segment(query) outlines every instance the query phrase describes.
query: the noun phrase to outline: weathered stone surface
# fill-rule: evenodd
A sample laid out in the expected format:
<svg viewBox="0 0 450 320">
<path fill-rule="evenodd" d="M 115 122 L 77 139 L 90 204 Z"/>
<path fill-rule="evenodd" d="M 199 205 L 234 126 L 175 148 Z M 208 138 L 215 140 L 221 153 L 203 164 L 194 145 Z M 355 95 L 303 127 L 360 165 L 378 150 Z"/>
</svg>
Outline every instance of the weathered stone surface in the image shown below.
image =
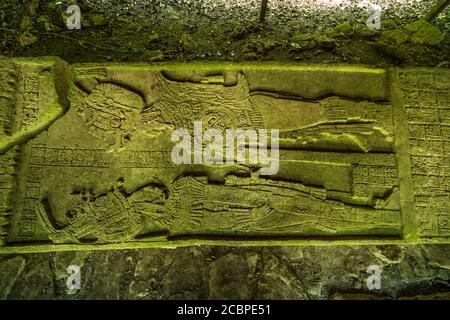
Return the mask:
<svg viewBox="0 0 450 320">
<path fill-rule="evenodd" d="M 431 24 L 425 21 L 418 21 L 405 26 L 406 30 L 411 33 L 411 42 L 415 44 L 421 44 L 436 45 L 440 43 L 444 39 L 445 35 L 437 28 Z"/>
<path fill-rule="evenodd" d="M 2 257 L 0 261 L 0 270 L 8 270 L 6 281 L 1 281 L 0 289 L 6 299 L 160 299 L 255 299 L 448 299 L 450 274 L 449 268 L 439 264 L 449 265 L 449 245 L 430 245 L 341 246 L 223 247 L 182 247 L 174 249 L 155 248 L 151 249 L 116 250 L 55 253 L 39 253 Z M 81 289 L 68 292 L 65 283 L 70 274 L 61 272 L 72 263 L 81 263 Z M 381 269 L 381 289 L 368 290 L 367 281 L 370 274 L 365 271 L 369 265 L 378 265 Z M 53 263 L 60 270 L 57 277 L 52 277 Z M 430 263 L 439 260 L 440 264 Z"/>
<path fill-rule="evenodd" d="M 10 266 L 8 263 L 7 267 L 19 269 L 20 272 L 16 281 L 12 278 L 6 279 L 5 284 L 9 281 L 14 280 L 13 285 L 6 296 L 6 298 L 14 297 L 14 299 L 51 299 L 55 297 L 55 283 L 54 274 L 52 271 L 51 262 L 44 256 L 38 256 L 37 258 L 29 262 L 23 268 L 23 259 L 15 259 L 9 262 L 14 262 L 17 264 Z"/>
<path fill-rule="evenodd" d="M 0 277 L 2 285 L 0 287 L 0 299 L 6 299 L 8 296 L 12 287 L 19 276 L 23 270 L 25 266 L 25 259 L 20 256 L 16 256 L 11 258 L 8 257 L 5 259 L 0 260 Z"/>
<path fill-rule="evenodd" d="M 224 299 L 234 295 L 240 299 L 244 299 L 248 296 L 250 279 L 251 273 L 250 273 L 248 261 L 244 255 L 237 255 L 230 253 L 211 262 L 211 268 L 210 287 L 215 288 L 215 290 L 209 294 L 211 299 Z"/>
</svg>

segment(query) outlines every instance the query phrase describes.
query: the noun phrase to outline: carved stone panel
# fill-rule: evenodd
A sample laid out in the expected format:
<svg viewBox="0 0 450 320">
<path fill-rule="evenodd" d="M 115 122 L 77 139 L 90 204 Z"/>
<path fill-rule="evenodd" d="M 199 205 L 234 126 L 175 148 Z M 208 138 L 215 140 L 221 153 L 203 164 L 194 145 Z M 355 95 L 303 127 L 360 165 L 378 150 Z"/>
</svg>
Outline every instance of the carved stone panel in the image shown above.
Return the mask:
<svg viewBox="0 0 450 320">
<path fill-rule="evenodd" d="M 0 218 L 2 250 L 21 250 L 28 247 L 49 250 L 54 246 L 72 244 L 83 246 L 119 244 L 124 247 L 192 242 L 303 241 L 359 240 L 376 241 L 445 241 L 450 234 L 449 181 L 450 112 L 448 71 L 422 69 L 390 70 L 361 67 L 243 65 L 68 65 L 56 60 L 5 60 L 0 60 L 0 138 Z M 239 161 L 236 152 L 219 154 L 223 161 L 195 161 L 178 165 L 173 159 L 174 131 L 184 130 L 194 150 L 191 156 L 196 157 L 195 147 L 207 148 L 206 134 L 212 130 L 225 136 L 229 130 L 256 130 L 260 135 L 278 129 L 279 136 L 254 145 L 248 140 L 243 149 L 244 161 Z M 252 153 L 263 144 L 279 148 L 276 173 L 268 175 L 262 172 L 262 162 L 252 162 Z M 204 136 L 200 142 L 195 132 Z"/>
</svg>

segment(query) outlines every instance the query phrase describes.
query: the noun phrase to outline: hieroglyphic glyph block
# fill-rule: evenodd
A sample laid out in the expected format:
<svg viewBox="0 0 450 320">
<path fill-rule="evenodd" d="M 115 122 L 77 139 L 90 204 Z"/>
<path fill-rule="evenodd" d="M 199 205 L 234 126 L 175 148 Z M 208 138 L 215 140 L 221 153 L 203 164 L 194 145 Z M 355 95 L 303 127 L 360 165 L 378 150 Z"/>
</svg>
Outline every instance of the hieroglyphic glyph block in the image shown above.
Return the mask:
<svg viewBox="0 0 450 320">
<path fill-rule="evenodd" d="M 406 108 L 409 132 L 409 146 L 411 162 L 411 171 L 413 183 L 414 203 L 414 210 L 417 217 L 419 232 L 422 237 L 450 237 L 450 94 L 450 70 L 439 70 L 419 69 L 417 70 L 405 70 L 400 73 L 400 81 Z"/>
<path fill-rule="evenodd" d="M 8 233 L 10 222 L 15 219 L 15 213 L 20 210 L 23 218 L 20 222 L 24 234 L 33 236 L 33 231 L 38 223 L 35 210 L 35 204 L 40 198 L 40 194 L 36 188 L 39 182 L 35 172 L 31 175 L 23 175 L 21 164 L 27 161 L 21 157 L 21 148 L 26 150 L 27 146 L 19 145 L 43 130 L 62 113 L 62 108 L 59 103 L 59 98 L 55 84 L 60 73 L 55 70 L 58 60 L 11 60 L 0 58 L 0 202 L 0 242 L 4 242 Z M 23 202 L 16 202 L 16 196 L 19 191 L 18 182 L 24 179 L 30 184 L 30 190 L 34 190 L 33 194 L 26 197 Z"/>
</svg>

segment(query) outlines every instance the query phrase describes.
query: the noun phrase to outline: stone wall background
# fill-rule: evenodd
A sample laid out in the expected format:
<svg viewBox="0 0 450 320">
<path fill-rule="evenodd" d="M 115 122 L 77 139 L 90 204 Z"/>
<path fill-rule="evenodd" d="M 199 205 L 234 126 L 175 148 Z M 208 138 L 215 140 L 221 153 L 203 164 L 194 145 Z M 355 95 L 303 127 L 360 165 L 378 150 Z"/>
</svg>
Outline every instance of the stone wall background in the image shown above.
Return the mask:
<svg viewBox="0 0 450 320">
<path fill-rule="evenodd" d="M 450 245 L 430 245 L 339 246 L 275 247 L 238 247 L 206 246 L 184 247 L 173 249 L 147 249 L 92 251 L 78 251 L 0 256 L 0 299 L 7 299 L 450 299 L 450 261 L 448 257 Z M 66 284 L 68 274 L 65 269 L 72 264 L 81 266 L 81 289 L 72 293 L 68 290 Z M 370 264 L 382 267 L 381 288 L 370 291 L 367 287 L 366 280 L 369 275 L 366 270 Z"/>
</svg>

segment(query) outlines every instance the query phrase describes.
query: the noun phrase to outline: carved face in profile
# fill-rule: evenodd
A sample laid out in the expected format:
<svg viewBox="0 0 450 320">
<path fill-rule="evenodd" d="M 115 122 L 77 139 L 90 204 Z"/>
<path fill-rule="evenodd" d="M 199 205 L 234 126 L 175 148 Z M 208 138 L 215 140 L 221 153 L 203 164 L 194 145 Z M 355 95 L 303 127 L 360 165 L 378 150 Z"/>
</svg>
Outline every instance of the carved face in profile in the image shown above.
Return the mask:
<svg viewBox="0 0 450 320">
<path fill-rule="evenodd" d="M 105 140 L 114 150 L 123 147 L 127 142 L 131 133 L 135 130 L 138 122 L 140 113 L 144 107 L 144 101 L 138 94 L 114 84 L 106 83 L 102 83 L 95 86 L 90 95 L 84 99 L 78 109 L 78 113 L 84 120 L 88 127 L 88 132 L 98 138 Z"/>
</svg>

